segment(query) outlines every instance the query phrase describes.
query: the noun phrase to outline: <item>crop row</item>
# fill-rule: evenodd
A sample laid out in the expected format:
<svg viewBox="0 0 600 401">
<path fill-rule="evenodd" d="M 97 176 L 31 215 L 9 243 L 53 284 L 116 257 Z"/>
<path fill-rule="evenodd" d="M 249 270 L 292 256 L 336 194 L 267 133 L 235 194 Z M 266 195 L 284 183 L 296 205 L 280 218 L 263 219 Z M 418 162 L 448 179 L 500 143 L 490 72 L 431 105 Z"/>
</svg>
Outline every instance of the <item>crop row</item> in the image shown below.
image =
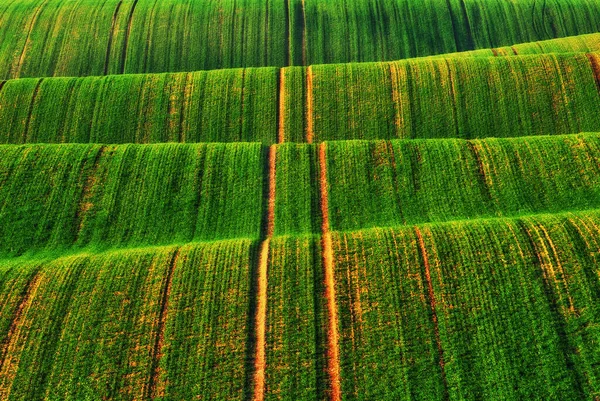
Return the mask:
<svg viewBox="0 0 600 401">
<path fill-rule="evenodd" d="M 0 255 L 19 255 L 27 251 L 52 250 L 59 251 L 72 247 L 119 247 L 167 244 L 233 238 L 261 238 L 267 230 L 265 218 L 269 218 L 275 235 L 321 234 L 321 192 L 327 194 L 330 230 L 351 231 L 365 228 L 488 217 L 600 208 L 600 134 L 580 134 L 503 139 L 458 140 L 333 141 L 319 145 L 301 144 L 280 144 L 268 149 L 258 144 L 73 145 L 7 145 L 0 147 Z M 325 188 L 320 178 L 320 156 L 327 169 Z M 271 167 L 266 154 L 273 151 L 274 162 Z M 266 217 L 269 202 L 273 205 L 272 216 Z M 274 178 L 272 191 L 268 188 L 269 175 Z"/>
<path fill-rule="evenodd" d="M 599 211 L 593 211 L 508 219 L 480 220 L 332 234 L 336 296 L 335 305 L 339 318 L 340 379 L 343 399 L 538 399 L 592 399 L 600 394 L 599 306 L 600 286 L 597 267 L 600 263 Z M 76 254 L 52 260 L 18 259 L 0 261 L 0 392 L 3 399 L 194 399 L 209 394 L 218 399 L 247 400 L 252 394 L 255 331 L 257 241 L 237 240 L 172 247 L 131 249 L 94 254 Z M 274 237 L 270 242 L 267 267 L 265 363 L 265 400 L 322 400 L 329 387 L 325 375 L 328 339 L 322 264 L 318 237 Z"/>
<path fill-rule="evenodd" d="M 503 137 L 600 131 L 599 96 L 596 81 L 600 82 L 600 57 L 595 53 L 577 53 L 503 57 L 458 57 L 450 59 L 420 59 L 386 63 L 323 65 L 308 67 L 237 69 L 175 74 L 115 75 L 104 77 L 30 79 L 9 80 L 0 85 L 0 143 L 146 143 L 169 142 L 318 142 L 327 140 L 460 137 L 464 138 Z"/>
<path fill-rule="evenodd" d="M 109 0 L 104 2 L 51 0 L 15 0 L 0 6 L 0 78 L 56 76 L 77 76 L 132 73 L 191 71 L 205 69 L 269 66 L 306 65 L 318 63 L 380 61 L 494 47 L 589 33 L 600 31 L 600 5 L 594 0 L 548 0 L 541 4 L 534 0 L 524 0 L 508 3 L 502 0 L 420 0 L 382 0 L 375 2 L 367 0 L 291 0 L 268 2 L 254 0 L 198 1 Z"/>
</svg>

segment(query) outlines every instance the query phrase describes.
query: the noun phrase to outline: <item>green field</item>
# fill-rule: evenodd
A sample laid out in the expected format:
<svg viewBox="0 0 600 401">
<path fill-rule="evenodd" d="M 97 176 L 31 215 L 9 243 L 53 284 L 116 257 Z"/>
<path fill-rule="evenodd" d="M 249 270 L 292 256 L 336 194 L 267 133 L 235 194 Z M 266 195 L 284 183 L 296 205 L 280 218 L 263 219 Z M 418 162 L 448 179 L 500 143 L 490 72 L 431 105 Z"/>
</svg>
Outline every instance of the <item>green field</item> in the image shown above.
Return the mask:
<svg viewBox="0 0 600 401">
<path fill-rule="evenodd" d="M 600 400 L 600 4 L 595 0 L 104 0 L 8 0 L 0 5 L 0 401 L 158 401 L 209 400 L 269 401 L 416 400 L 440 401 L 485 400 Z"/>
<path fill-rule="evenodd" d="M 78 78 L 21 79 L 6 81 L 0 92 L 0 143 L 150 143 L 173 142 L 318 142 L 328 140 L 418 138 L 474 138 L 561 134 L 600 131 L 600 97 L 595 84 L 594 66 L 590 61 L 597 53 L 554 53 L 507 57 L 461 57 L 405 60 L 396 62 L 324 65 L 309 67 L 232 69 L 203 72 L 170 74 L 149 74 Z M 313 84 L 307 87 L 308 74 Z"/>
<path fill-rule="evenodd" d="M 494 47 L 598 32 L 600 28 L 600 6 L 593 0 L 546 1 L 542 4 L 533 0 L 510 2 L 499 0 L 419 0 L 383 0 L 376 2 L 365 0 L 289 0 L 277 2 L 264 2 L 256 0 L 195 1 L 111 0 L 100 2 L 92 0 L 71 1 L 59 0 L 14 0 L 0 7 L 0 78 L 99 75 L 129 73 L 166 72 L 243 67 L 278 66 L 390 60 Z"/>
</svg>

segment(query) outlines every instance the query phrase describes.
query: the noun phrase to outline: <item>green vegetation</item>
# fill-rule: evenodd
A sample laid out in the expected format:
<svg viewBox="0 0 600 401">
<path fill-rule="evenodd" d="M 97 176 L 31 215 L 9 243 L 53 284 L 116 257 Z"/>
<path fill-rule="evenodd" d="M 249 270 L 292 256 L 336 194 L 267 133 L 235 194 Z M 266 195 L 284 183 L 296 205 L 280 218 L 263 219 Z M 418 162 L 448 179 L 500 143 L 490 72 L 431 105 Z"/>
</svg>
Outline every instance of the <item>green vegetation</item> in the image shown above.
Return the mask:
<svg viewBox="0 0 600 401">
<path fill-rule="evenodd" d="M 598 395 L 598 329 L 593 323 L 599 318 L 597 305 L 598 275 L 597 251 L 600 238 L 596 225 L 599 214 L 595 212 L 538 216 L 532 218 L 486 220 L 387 230 L 378 229 L 339 235 L 335 240 L 342 355 L 342 381 L 347 399 L 391 398 L 396 399 L 538 399 L 588 399 Z M 440 357 L 444 372 L 440 375 Z"/>
<path fill-rule="evenodd" d="M 268 268 L 269 285 L 268 289 L 266 362 L 267 362 L 265 400 L 322 400 L 324 382 L 323 371 L 324 367 L 323 352 L 324 339 L 326 334 L 324 329 L 325 313 L 321 300 L 323 295 L 321 257 L 317 238 L 309 237 L 278 237 L 271 241 L 270 262 Z"/>
<path fill-rule="evenodd" d="M 250 341 L 251 319 L 249 314 L 251 306 L 251 289 L 256 261 L 254 248 L 251 241 L 244 240 L 211 244 L 183 246 L 174 261 L 172 286 L 165 298 L 168 305 L 165 318 L 164 337 L 156 382 L 156 399 L 194 399 L 209 394 L 216 399 L 242 400 L 247 389 L 249 353 L 251 345 Z"/>
<path fill-rule="evenodd" d="M 205 400 L 271 401 L 284 400 L 600 400 L 600 2 L 594 0 L 38 0 L 8 0 L 0 3 L 0 401 L 100 400 L 154 401 Z"/>
<path fill-rule="evenodd" d="M 27 252 L 54 251 L 86 247 L 103 248 L 154 245 L 223 239 L 245 238 L 258 239 L 264 231 L 264 216 L 266 205 L 266 148 L 258 144 L 81 145 L 13 145 L 0 147 L 0 256 L 19 255 Z M 600 134 L 588 134 L 473 140 L 448 139 L 440 140 L 348 141 L 327 142 L 327 154 L 329 217 L 332 230 L 351 231 L 365 228 L 488 217 L 592 209 L 600 206 Z M 319 194 L 319 167 L 316 144 L 282 144 L 276 146 L 274 233 L 278 235 L 318 234 L 322 230 Z"/>
<path fill-rule="evenodd" d="M 445 221 L 482 217 L 503 216 L 593 208 L 600 204 L 600 182 L 598 178 L 598 162 L 600 158 L 599 136 L 594 133 L 568 136 L 494 139 L 467 141 L 454 139 L 430 141 L 353 142 L 345 141 L 328 143 L 328 170 L 335 173 L 329 174 L 329 203 L 332 228 L 338 230 L 354 230 L 367 227 L 387 226 L 434 221 Z"/>
<path fill-rule="evenodd" d="M 432 138 L 472 138 L 562 134 L 600 131 L 600 99 L 590 53 L 569 53 L 506 57 L 457 57 L 449 59 L 419 59 L 385 63 L 322 65 L 309 68 L 293 67 L 280 70 L 272 68 L 222 70 L 194 73 L 133 75 L 79 78 L 20 79 L 7 81 L 0 92 L 0 143 L 146 143 L 169 142 L 305 142 L 310 125 L 315 141 L 357 139 Z M 307 86 L 308 74 L 313 84 Z"/>
<path fill-rule="evenodd" d="M 229 399 L 241 399 L 244 386 L 251 255 L 251 241 L 238 241 L 180 247 L 145 248 L 94 255 L 82 255 L 60 258 L 50 262 L 0 262 L 3 288 L 1 297 L 11 296 L 3 307 L 9 317 L 17 316 L 18 331 L 7 339 L 4 323 L 2 334 L 3 353 L 0 374 L 0 394 L 3 399 L 58 399 L 71 400 L 94 399 L 147 399 L 149 395 L 180 399 L 192 399 L 198 395 L 210 393 Z M 17 315 L 15 305 L 26 280 L 30 283 L 25 306 Z M 157 366 L 157 352 L 165 354 Z"/>
<path fill-rule="evenodd" d="M 110 146 L 88 145 L 41 145 L 0 147 L 0 255 L 18 255 L 31 250 L 51 249 L 58 250 L 73 246 L 115 247 L 164 244 L 226 238 L 256 238 L 260 235 L 261 225 L 264 152 L 259 144 L 201 144 L 197 145 L 166 144 L 162 145 L 132 145 Z"/>
<path fill-rule="evenodd" d="M 547 1 L 542 5 L 534 0 L 526 0 L 510 3 L 500 0 L 424 0 L 417 2 L 406 0 L 384 0 L 374 4 L 366 0 L 332 0 L 325 2 L 317 0 L 291 0 L 276 2 L 246 0 L 214 2 L 194 1 L 111 0 L 101 3 L 91 0 L 73 2 L 61 0 L 15 0 L 3 5 L 0 13 L 0 78 L 103 75 L 108 74 L 191 71 L 208 69 L 393 60 L 461 51 L 488 48 L 596 32 L 600 31 L 600 5 L 590 0 Z"/>
</svg>

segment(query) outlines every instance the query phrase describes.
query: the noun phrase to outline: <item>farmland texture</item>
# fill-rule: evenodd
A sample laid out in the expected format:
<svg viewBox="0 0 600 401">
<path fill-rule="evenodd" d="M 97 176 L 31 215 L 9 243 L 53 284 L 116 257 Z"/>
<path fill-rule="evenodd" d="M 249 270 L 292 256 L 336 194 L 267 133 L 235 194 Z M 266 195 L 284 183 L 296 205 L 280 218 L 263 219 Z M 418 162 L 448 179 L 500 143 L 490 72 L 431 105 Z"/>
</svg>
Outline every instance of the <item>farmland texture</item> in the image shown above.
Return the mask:
<svg viewBox="0 0 600 401">
<path fill-rule="evenodd" d="M 376 2 L 365 0 L 289 0 L 277 2 L 250 0 L 216 2 L 172 0 L 163 1 L 143 0 L 74 1 L 54 0 L 16 0 L 5 3 L 0 10 L 0 78 L 97 75 L 110 74 L 188 71 L 225 68 L 298 65 L 389 60 L 503 46 L 527 42 L 598 32 L 600 28 L 600 5 L 593 0 L 546 1 L 542 4 L 533 0 L 510 2 L 499 0 L 424 0 L 417 2 L 406 0 L 384 0 Z"/>
<path fill-rule="evenodd" d="M 224 400 L 255 401 L 300 400 L 599 400 L 600 392 L 600 3 L 595 0 L 220 0 L 9 0 L 0 5 L 0 400 L 120 400 L 135 401 Z"/>
<path fill-rule="evenodd" d="M 0 89 L 0 143 L 145 143 L 170 142 L 318 142 L 328 140 L 416 138 L 474 138 L 561 134 L 600 131 L 600 96 L 596 86 L 600 57 L 595 53 L 555 53 L 508 57 L 460 57 L 377 63 L 322 65 L 308 67 L 235 69 L 173 74 L 150 74 L 78 78 L 48 78 L 7 80 Z"/>
</svg>

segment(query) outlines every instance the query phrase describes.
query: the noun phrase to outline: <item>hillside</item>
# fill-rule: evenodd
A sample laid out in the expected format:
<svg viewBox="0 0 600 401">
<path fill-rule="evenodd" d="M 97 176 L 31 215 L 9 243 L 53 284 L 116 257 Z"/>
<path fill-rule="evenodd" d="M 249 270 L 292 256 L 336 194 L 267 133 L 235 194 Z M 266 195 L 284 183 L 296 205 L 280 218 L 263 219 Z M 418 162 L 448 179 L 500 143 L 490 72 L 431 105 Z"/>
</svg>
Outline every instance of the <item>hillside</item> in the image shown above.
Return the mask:
<svg viewBox="0 0 600 401">
<path fill-rule="evenodd" d="M 600 6 L 595 0 L 415 0 L 219 0 L 10 0 L 0 10 L 0 400 L 524 400 L 596 400 L 600 398 Z"/>
</svg>

